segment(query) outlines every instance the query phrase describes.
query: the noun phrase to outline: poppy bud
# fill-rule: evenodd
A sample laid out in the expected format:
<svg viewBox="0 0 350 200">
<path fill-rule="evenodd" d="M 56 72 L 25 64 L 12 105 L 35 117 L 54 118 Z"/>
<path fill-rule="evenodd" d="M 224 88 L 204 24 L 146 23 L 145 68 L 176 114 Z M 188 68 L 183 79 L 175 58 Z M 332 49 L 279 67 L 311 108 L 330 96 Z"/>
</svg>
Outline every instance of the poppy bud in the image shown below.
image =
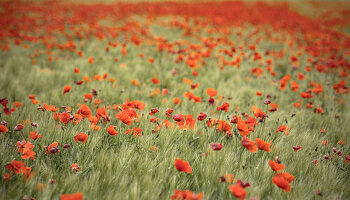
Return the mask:
<svg viewBox="0 0 350 200">
<path fill-rule="evenodd" d="M 21 124 L 17 124 L 19 125 L 16 125 L 14 129 L 15 131 L 19 131 L 23 129 L 23 125 Z"/>
<path fill-rule="evenodd" d="M 339 149 L 336 153 L 339 155 L 337 156 L 342 156 L 342 153 Z"/>
<path fill-rule="evenodd" d="M 177 75 L 178 72 L 177 69 L 174 69 L 172 72 L 173 77 L 174 76 Z"/>
<path fill-rule="evenodd" d="M 38 126 L 38 124 L 34 122 L 32 122 L 31 125 L 32 126 L 37 128 Z"/>
<path fill-rule="evenodd" d="M 96 97 L 98 95 L 96 90 L 94 89 L 92 89 L 92 95 Z"/>
<path fill-rule="evenodd" d="M 264 102 L 265 105 L 267 105 L 271 103 L 272 102 L 268 99 L 267 98 Z"/>
<path fill-rule="evenodd" d="M 337 152 L 336 147 L 333 147 L 332 149 L 335 154 Z"/>
<path fill-rule="evenodd" d="M 0 99 L 0 102 L 5 108 L 7 103 L 8 105 L 8 100 L 5 96 L 5 98 Z"/>
<path fill-rule="evenodd" d="M 221 176 L 221 178 L 220 176 L 221 182 L 225 182 L 226 180 L 224 176 Z"/>
</svg>

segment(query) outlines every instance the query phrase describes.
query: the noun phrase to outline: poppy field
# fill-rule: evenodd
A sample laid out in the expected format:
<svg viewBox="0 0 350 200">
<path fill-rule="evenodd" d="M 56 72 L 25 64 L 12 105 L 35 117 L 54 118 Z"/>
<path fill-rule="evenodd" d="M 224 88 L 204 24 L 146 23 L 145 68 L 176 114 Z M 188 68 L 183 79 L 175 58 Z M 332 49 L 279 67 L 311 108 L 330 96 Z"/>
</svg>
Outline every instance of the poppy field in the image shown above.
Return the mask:
<svg viewBox="0 0 350 200">
<path fill-rule="evenodd" d="M 345 1 L 286 1 L 160 2 L 71 2 L 53 1 L 1 1 L 0 7 L 0 199 L 177 199 L 350 199 L 350 111 L 349 107 L 350 39 L 350 5 Z"/>
</svg>

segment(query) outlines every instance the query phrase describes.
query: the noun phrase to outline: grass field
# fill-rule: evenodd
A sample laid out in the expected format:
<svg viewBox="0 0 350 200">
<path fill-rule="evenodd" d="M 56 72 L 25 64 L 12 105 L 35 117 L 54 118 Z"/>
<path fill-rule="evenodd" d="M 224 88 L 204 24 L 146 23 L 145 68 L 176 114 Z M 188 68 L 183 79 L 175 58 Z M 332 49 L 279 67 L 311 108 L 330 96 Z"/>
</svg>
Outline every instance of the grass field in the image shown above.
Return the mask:
<svg viewBox="0 0 350 200">
<path fill-rule="evenodd" d="M 141 3 L 79 3 L 52 1 L 5 1 L 0 3 L 0 119 L 0 199 L 237 199 L 350 199 L 350 126 L 349 98 L 350 12 L 348 3 L 341 1 L 298 2 L 278 1 L 265 3 L 252 1 L 185 3 L 178 2 L 166 3 L 157 2 Z"/>
</svg>

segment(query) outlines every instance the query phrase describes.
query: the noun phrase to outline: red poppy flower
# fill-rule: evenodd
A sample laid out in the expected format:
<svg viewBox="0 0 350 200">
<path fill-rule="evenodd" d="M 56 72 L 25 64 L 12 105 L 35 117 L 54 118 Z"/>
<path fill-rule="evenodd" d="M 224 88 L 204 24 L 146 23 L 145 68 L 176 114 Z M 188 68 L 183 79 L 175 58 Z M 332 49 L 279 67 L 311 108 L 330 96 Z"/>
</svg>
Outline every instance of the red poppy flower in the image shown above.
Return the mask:
<svg viewBox="0 0 350 200">
<path fill-rule="evenodd" d="M 293 146 L 293 150 L 296 152 L 302 148 L 301 146 Z"/>
<path fill-rule="evenodd" d="M 107 129 L 107 131 L 110 135 L 114 136 L 118 134 L 119 133 L 115 130 L 113 125 L 110 125 Z"/>
<path fill-rule="evenodd" d="M 177 170 L 180 171 L 187 173 L 191 173 L 192 171 L 192 169 L 188 162 L 184 161 L 180 159 L 176 158 L 174 164 Z"/>
<path fill-rule="evenodd" d="M 64 94 L 70 91 L 71 90 L 71 86 L 68 85 L 64 87 L 63 90 L 63 94 Z"/>
<path fill-rule="evenodd" d="M 295 177 L 288 173 L 284 172 L 283 172 L 275 175 L 272 179 L 273 184 L 277 185 L 280 188 L 288 192 L 291 190 L 291 186 L 288 184 L 293 181 Z"/>
<path fill-rule="evenodd" d="M 274 161 L 269 160 L 269 164 L 272 170 L 275 171 L 282 171 L 283 170 L 285 166 L 282 164 L 280 164 Z"/>
<path fill-rule="evenodd" d="M 22 130 L 24 126 L 22 124 L 18 124 L 14 127 L 14 131 L 18 131 Z"/>
<path fill-rule="evenodd" d="M 88 135 L 85 133 L 79 132 L 74 138 L 75 142 L 87 143 L 86 142 L 88 138 Z"/>
<path fill-rule="evenodd" d="M 35 156 L 36 154 L 32 149 L 28 148 L 24 148 L 22 151 L 22 155 L 21 158 L 26 159 L 33 158 L 31 159 L 35 160 Z"/>
<path fill-rule="evenodd" d="M 231 185 L 230 184 L 229 189 L 235 197 L 241 200 L 244 200 L 247 194 L 247 193 L 241 185 L 237 184 L 235 185 Z"/>
<path fill-rule="evenodd" d="M 217 95 L 218 93 L 215 89 L 211 88 L 207 88 L 206 93 L 211 97 L 213 97 Z"/>
<path fill-rule="evenodd" d="M 261 150 L 268 151 L 266 152 L 271 152 L 270 146 L 271 144 L 266 142 L 259 138 L 258 138 L 254 141 L 256 141 L 257 147 Z"/>
<path fill-rule="evenodd" d="M 4 133 L 8 132 L 8 128 L 6 126 L 2 125 L 0 125 L 0 133 Z"/>
<path fill-rule="evenodd" d="M 193 191 L 185 190 L 186 191 L 175 190 L 173 195 L 171 197 L 172 200 L 202 200 L 203 198 L 203 193 L 201 193 L 197 194 L 192 192 Z"/>
<path fill-rule="evenodd" d="M 127 114 L 123 112 L 118 113 L 120 114 L 116 114 L 116 118 L 118 119 L 128 126 L 130 126 L 132 123 L 132 118 Z"/>
<path fill-rule="evenodd" d="M 21 161 L 14 161 L 16 160 L 13 161 L 5 167 L 7 168 L 7 169 L 11 171 L 15 174 L 20 174 L 24 172 L 25 168 L 25 163 Z"/>
<path fill-rule="evenodd" d="M 77 192 L 79 193 L 69 194 L 62 194 L 61 196 L 61 200 L 83 200 L 83 193 Z"/>
<path fill-rule="evenodd" d="M 200 113 L 197 118 L 199 121 L 202 121 L 207 118 L 207 114 L 205 113 L 200 112 Z"/>
<path fill-rule="evenodd" d="M 211 147 L 214 151 L 218 151 L 222 149 L 223 145 L 222 143 L 211 143 L 210 145 Z"/>
<path fill-rule="evenodd" d="M 86 106 L 88 105 L 83 104 L 81 108 L 78 110 L 77 114 L 79 114 L 84 118 L 89 118 L 92 114 L 90 107 Z"/>
<path fill-rule="evenodd" d="M 258 149 L 254 142 L 250 140 L 245 136 L 244 136 L 241 142 L 242 146 L 248 149 L 249 151 L 253 153 L 257 152 L 257 148 Z"/>
</svg>

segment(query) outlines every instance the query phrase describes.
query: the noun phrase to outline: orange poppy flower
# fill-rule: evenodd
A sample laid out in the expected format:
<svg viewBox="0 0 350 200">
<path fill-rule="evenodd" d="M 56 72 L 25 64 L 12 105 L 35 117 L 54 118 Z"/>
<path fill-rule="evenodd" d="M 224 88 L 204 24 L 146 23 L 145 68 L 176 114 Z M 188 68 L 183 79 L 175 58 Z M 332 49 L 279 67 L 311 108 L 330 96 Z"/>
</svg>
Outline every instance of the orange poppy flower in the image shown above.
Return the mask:
<svg viewBox="0 0 350 200">
<path fill-rule="evenodd" d="M 65 112 L 63 114 L 62 112 L 59 116 L 59 119 L 61 123 L 68 124 L 69 123 L 71 119 L 71 115 L 69 113 Z"/>
<path fill-rule="evenodd" d="M 250 132 L 249 128 L 243 119 L 241 119 L 240 115 L 237 119 L 237 128 L 239 132 L 242 136 L 247 136 L 251 133 Z"/>
<path fill-rule="evenodd" d="M 225 110 L 225 112 L 228 112 L 228 108 L 231 106 L 226 102 L 224 102 L 221 106 L 217 107 L 217 110 Z"/>
<path fill-rule="evenodd" d="M 18 141 L 16 144 L 17 146 L 18 152 L 23 152 L 23 149 L 26 148 L 33 149 L 34 147 L 34 145 L 29 141 L 30 140 L 26 141 L 23 139 L 22 141 Z"/>
<path fill-rule="evenodd" d="M 92 81 L 91 80 L 88 76 L 83 76 L 83 81 L 88 83 Z"/>
<path fill-rule="evenodd" d="M 134 127 L 134 128 L 126 130 L 126 134 L 132 133 L 135 137 L 143 136 L 142 135 L 142 129 L 138 127 Z"/>
<path fill-rule="evenodd" d="M 93 124 L 88 127 L 93 130 L 98 131 L 100 130 L 100 126 L 95 125 L 97 124 Z"/>
<path fill-rule="evenodd" d="M 179 105 L 181 102 L 182 101 L 178 98 L 176 97 L 172 100 L 174 104 Z"/>
<path fill-rule="evenodd" d="M 38 100 L 34 99 L 31 100 L 33 105 L 34 103 L 35 105 L 40 103 Z"/>
<path fill-rule="evenodd" d="M 235 185 L 231 185 L 230 184 L 229 189 L 235 197 L 241 200 L 244 200 L 246 195 L 247 195 L 247 193 L 241 185 L 237 184 Z"/>
<path fill-rule="evenodd" d="M 257 147 L 253 141 L 249 140 L 249 138 L 248 138 L 245 136 L 244 136 L 241 142 L 242 146 L 248 149 L 250 152 L 255 153 L 256 153 L 258 148 Z"/>
<path fill-rule="evenodd" d="M 193 191 L 185 190 L 186 191 L 175 190 L 173 195 L 171 197 L 172 200 L 202 200 L 203 198 L 203 193 L 201 193 L 197 194 L 192 192 Z"/>
<path fill-rule="evenodd" d="M 123 112 L 120 112 L 118 115 L 117 113 L 115 117 L 121 121 L 128 126 L 130 126 L 132 123 L 132 118 L 127 114 Z"/>
<path fill-rule="evenodd" d="M 21 161 L 14 161 L 16 160 L 13 161 L 5 167 L 7 168 L 7 169 L 11 171 L 15 174 L 20 174 L 24 172 L 25 170 L 25 163 Z"/>
<path fill-rule="evenodd" d="M 227 134 L 232 135 L 231 127 L 228 123 L 223 120 L 219 120 L 219 125 L 218 123 L 217 130 L 220 132 L 224 132 L 222 133 L 226 134 L 229 133 Z"/>
<path fill-rule="evenodd" d="M 259 138 L 255 138 L 257 139 L 255 140 L 258 148 L 261 150 L 268 151 L 266 152 L 271 152 L 270 146 L 271 144 L 266 142 Z"/>
<path fill-rule="evenodd" d="M 63 94 L 67 93 L 68 92 L 71 90 L 71 86 L 67 85 L 63 88 Z"/>
<path fill-rule="evenodd" d="M 212 88 L 207 88 L 206 93 L 211 97 L 213 97 L 217 95 L 218 93 L 218 91 L 217 91 Z"/>
<path fill-rule="evenodd" d="M 52 143 L 52 144 L 47 147 L 48 146 L 44 146 L 45 150 L 46 148 L 46 153 L 49 154 L 55 154 L 59 153 L 58 144 L 59 143 L 55 141 L 55 142 Z"/>
<path fill-rule="evenodd" d="M 17 107 L 22 107 L 22 103 L 20 102 L 13 102 L 14 106 Z"/>
<path fill-rule="evenodd" d="M 33 158 L 31 159 L 35 160 L 35 156 L 36 154 L 33 150 L 28 148 L 24 148 L 22 151 L 22 155 L 21 158 L 26 159 Z"/>
<path fill-rule="evenodd" d="M 77 172 L 81 170 L 80 166 L 76 163 L 75 163 L 71 165 L 71 170 L 76 173 Z"/>
<path fill-rule="evenodd" d="M 192 171 L 192 169 L 188 162 L 186 161 L 180 160 L 182 159 L 175 158 L 174 166 L 175 166 L 178 171 L 181 171 L 187 173 L 191 173 Z"/>
<path fill-rule="evenodd" d="M 79 132 L 74 138 L 75 142 L 87 143 L 86 142 L 88 138 L 88 135 L 85 133 Z"/>
<path fill-rule="evenodd" d="M 256 91 L 256 95 L 258 96 L 262 96 L 262 92 Z"/>
<path fill-rule="evenodd" d="M 275 171 L 282 171 L 283 170 L 285 166 L 282 164 L 280 164 L 274 161 L 269 160 L 269 164 L 272 170 Z"/>
<path fill-rule="evenodd" d="M 282 132 L 286 134 L 284 135 L 289 135 L 288 129 L 289 131 L 290 129 L 288 126 L 284 125 L 281 126 L 280 125 L 276 131 L 276 134 L 278 132 Z"/>
<path fill-rule="evenodd" d="M 292 91 L 297 92 L 299 88 L 299 84 L 298 86 L 297 82 L 293 81 L 291 83 L 291 87 Z"/>
<path fill-rule="evenodd" d="M 174 128 L 175 126 L 176 125 L 172 123 L 168 120 L 164 119 L 163 122 L 164 126 L 167 128 Z"/>
<path fill-rule="evenodd" d="M 90 107 L 86 106 L 88 105 L 83 104 L 81 108 L 78 110 L 77 114 L 79 114 L 84 118 L 88 118 L 92 115 Z"/>
<path fill-rule="evenodd" d="M 107 131 L 110 135 L 114 136 L 118 134 L 119 133 L 115 130 L 113 125 L 110 125 L 107 129 Z"/>
<path fill-rule="evenodd" d="M 30 135 L 29 137 L 34 140 L 39 139 L 37 138 L 42 138 L 42 136 L 38 133 L 36 131 L 32 131 L 31 130 Z"/>
<path fill-rule="evenodd" d="M 288 184 L 293 181 L 295 177 L 289 173 L 283 172 L 275 175 L 272 179 L 272 183 L 276 185 L 280 188 L 288 192 L 291 190 L 291 186 Z"/>
<path fill-rule="evenodd" d="M 94 61 L 94 58 L 92 57 L 88 57 L 88 61 L 91 65 Z"/>
<path fill-rule="evenodd" d="M 79 193 L 69 194 L 62 194 L 61 196 L 61 200 L 83 200 L 83 193 L 77 192 Z"/>
</svg>

